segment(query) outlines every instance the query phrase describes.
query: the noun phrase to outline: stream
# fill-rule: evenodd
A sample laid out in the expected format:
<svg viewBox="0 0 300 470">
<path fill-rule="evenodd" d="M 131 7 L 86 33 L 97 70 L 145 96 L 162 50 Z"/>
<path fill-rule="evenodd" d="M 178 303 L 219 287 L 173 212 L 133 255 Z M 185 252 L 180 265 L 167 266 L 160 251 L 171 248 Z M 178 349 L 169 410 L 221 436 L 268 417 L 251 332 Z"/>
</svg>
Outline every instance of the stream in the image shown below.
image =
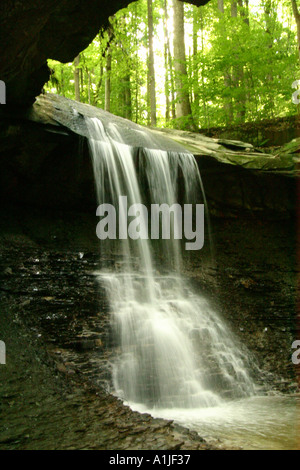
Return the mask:
<svg viewBox="0 0 300 470">
<path fill-rule="evenodd" d="M 143 406 L 131 403 L 128 405 L 134 410 L 144 413 L 149 413 L 154 417 L 174 420 L 178 423 L 197 432 L 210 443 L 216 445 L 220 443 L 227 448 L 234 448 L 238 447 L 245 450 L 299 450 L 299 412 L 300 398 L 293 396 L 268 396 L 262 397 L 258 396 L 226 403 L 217 407 L 194 409 L 148 409 Z"/>
</svg>

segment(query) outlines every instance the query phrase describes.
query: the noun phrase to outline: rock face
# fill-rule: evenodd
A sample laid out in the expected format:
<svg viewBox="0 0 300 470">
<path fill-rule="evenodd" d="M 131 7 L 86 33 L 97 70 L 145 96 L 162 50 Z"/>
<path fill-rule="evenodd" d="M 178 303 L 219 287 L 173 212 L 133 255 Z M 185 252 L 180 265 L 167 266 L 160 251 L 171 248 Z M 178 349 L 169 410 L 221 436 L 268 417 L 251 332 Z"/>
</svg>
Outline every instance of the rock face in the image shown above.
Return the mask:
<svg viewBox="0 0 300 470">
<path fill-rule="evenodd" d="M 202 177 L 207 198 L 209 202 L 211 213 L 218 216 L 231 217 L 236 217 L 240 212 L 261 215 L 275 219 L 290 217 L 295 211 L 297 203 L 297 182 L 299 174 L 299 167 L 300 139 L 295 139 L 278 150 L 273 154 L 268 154 L 254 148 L 251 144 L 230 140 L 209 138 L 199 134 L 183 131 L 162 130 L 161 132 L 183 145 L 195 155 Z"/>
<path fill-rule="evenodd" d="M 179 151 L 184 147 L 192 151 L 198 161 L 211 213 L 219 217 L 235 217 L 241 212 L 245 214 L 256 214 L 277 219 L 288 218 L 294 213 L 297 199 L 297 179 L 299 160 L 298 154 L 300 145 L 298 140 L 292 142 L 275 155 L 261 153 L 251 145 L 242 142 L 207 138 L 198 134 L 176 131 L 150 131 L 129 121 L 114 116 L 100 109 L 79 103 L 54 95 L 42 95 L 28 112 L 0 121 L 0 159 L 1 163 L 0 184 L 0 198 L 3 204 L 13 203 L 36 207 L 73 210 L 94 211 L 96 204 L 93 175 L 87 143 L 87 132 L 84 116 L 97 117 L 105 122 L 115 123 L 121 128 L 127 144 L 136 148 L 138 158 L 142 158 L 141 148 L 149 146 L 149 132 L 156 148 Z"/>
<path fill-rule="evenodd" d="M 100 28 L 106 25 L 108 18 L 122 8 L 127 7 L 131 0 L 54 0 L 50 2 L 45 0 L 1 0 L 0 9 L 0 80 L 6 81 L 7 89 L 7 104 L 12 105 L 26 106 L 33 103 L 35 96 L 40 94 L 44 83 L 48 81 L 49 71 L 46 63 L 49 58 L 65 62 L 72 61 L 93 40 Z M 187 0 L 197 5 L 205 5 L 210 0 Z"/>
<path fill-rule="evenodd" d="M 129 120 L 114 115 L 102 109 L 65 98 L 57 95 L 49 94 L 39 96 L 33 106 L 23 116 L 27 120 L 32 121 L 38 124 L 43 124 L 56 131 L 60 132 L 64 128 L 66 132 L 71 132 L 79 135 L 83 137 L 89 137 L 89 132 L 86 124 L 85 117 L 90 118 L 99 118 L 106 126 L 106 130 L 112 138 L 118 139 L 111 126 L 116 126 L 122 137 L 122 141 L 128 145 L 135 148 L 150 148 L 178 152 L 185 151 L 185 146 L 180 145 L 175 139 L 171 139 L 162 132 L 154 132 L 145 127 L 136 124 Z"/>
</svg>

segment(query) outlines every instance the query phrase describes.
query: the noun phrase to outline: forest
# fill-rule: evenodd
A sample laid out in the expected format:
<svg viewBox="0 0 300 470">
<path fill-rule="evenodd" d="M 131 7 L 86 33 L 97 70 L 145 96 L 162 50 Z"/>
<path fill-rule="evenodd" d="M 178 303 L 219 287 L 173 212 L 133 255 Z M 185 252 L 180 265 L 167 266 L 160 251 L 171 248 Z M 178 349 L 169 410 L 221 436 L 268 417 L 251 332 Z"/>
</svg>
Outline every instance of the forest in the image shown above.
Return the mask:
<svg viewBox="0 0 300 470">
<path fill-rule="evenodd" d="M 129 464 L 198 465 L 204 450 L 299 450 L 300 370 L 299 248 L 300 108 L 300 0 L 0 0 L 0 405 L 1 411 L 0 450 L 103 450 L 102 462 L 115 465 Z"/>
<path fill-rule="evenodd" d="M 175 0 L 138 0 L 109 18 L 109 28 L 102 29 L 89 46 L 75 58 L 73 63 L 64 64 L 50 59 L 51 78 L 45 87 L 45 91 L 59 94 L 72 99 L 93 105 L 142 125 L 194 130 L 222 126 L 234 125 L 296 114 L 294 85 L 299 78 L 300 12 L 295 0 L 213 0 L 204 6 L 198 7 Z"/>
</svg>

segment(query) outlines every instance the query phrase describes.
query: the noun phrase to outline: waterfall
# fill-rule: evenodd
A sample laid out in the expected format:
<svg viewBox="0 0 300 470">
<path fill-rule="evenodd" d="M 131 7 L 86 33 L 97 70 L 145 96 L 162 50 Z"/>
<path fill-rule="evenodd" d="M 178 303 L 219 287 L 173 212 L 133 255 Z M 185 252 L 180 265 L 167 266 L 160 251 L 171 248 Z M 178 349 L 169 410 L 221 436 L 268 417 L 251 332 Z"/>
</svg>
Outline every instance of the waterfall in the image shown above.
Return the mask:
<svg viewBox="0 0 300 470">
<path fill-rule="evenodd" d="M 231 331 L 206 299 L 196 293 L 190 288 L 188 280 L 181 276 L 182 243 L 178 240 L 160 240 L 153 243 L 146 239 L 123 239 L 111 244 L 108 240 L 101 242 L 102 255 L 119 252 L 121 260 L 117 261 L 113 267 L 104 267 L 98 275 L 99 282 L 105 287 L 110 304 L 114 347 L 112 374 L 114 392 L 125 401 L 157 408 L 181 408 L 208 407 L 220 405 L 226 399 L 254 395 L 255 388 L 248 371 L 249 367 L 247 353 L 243 352 Z M 127 196 L 129 206 L 136 203 L 173 205 L 178 199 L 194 204 L 201 193 L 201 178 L 193 155 L 185 151 L 161 151 L 146 131 L 140 130 L 146 147 L 138 152 L 126 143 L 120 128 L 114 123 L 104 126 L 99 119 L 86 118 L 98 200 L 99 204 L 109 203 L 118 208 L 119 196 Z"/>
</svg>

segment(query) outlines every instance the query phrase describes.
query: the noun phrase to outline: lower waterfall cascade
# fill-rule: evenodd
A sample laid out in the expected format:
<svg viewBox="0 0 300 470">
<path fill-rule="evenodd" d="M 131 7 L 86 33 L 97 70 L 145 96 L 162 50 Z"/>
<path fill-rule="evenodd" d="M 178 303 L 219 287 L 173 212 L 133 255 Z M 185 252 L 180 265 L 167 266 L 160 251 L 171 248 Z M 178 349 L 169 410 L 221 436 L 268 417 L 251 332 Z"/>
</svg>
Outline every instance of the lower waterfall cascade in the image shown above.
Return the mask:
<svg viewBox="0 0 300 470">
<path fill-rule="evenodd" d="M 126 402 L 145 405 L 149 408 L 205 408 L 223 405 L 224 400 L 254 396 L 256 388 L 250 373 L 250 359 L 226 324 L 205 298 L 193 291 L 188 282 L 181 274 L 182 243 L 172 238 L 167 240 L 123 239 L 117 241 L 122 259 L 112 268 L 103 268 L 98 274 L 98 280 L 106 289 L 111 311 L 111 322 L 115 352 L 112 364 L 113 393 Z M 128 204 L 173 204 L 180 200 L 193 204 L 200 198 L 206 203 L 198 167 L 193 155 L 187 152 L 163 151 L 152 145 L 151 139 L 145 130 L 145 138 L 150 144 L 138 154 L 133 147 L 126 144 L 118 127 L 112 123 L 105 126 L 98 118 L 86 118 L 98 200 L 99 204 L 108 203 L 117 208 L 119 196 L 127 196 Z M 100 243 L 102 253 L 113 249 L 115 241 L 104 240 Z"/>
</svg>

